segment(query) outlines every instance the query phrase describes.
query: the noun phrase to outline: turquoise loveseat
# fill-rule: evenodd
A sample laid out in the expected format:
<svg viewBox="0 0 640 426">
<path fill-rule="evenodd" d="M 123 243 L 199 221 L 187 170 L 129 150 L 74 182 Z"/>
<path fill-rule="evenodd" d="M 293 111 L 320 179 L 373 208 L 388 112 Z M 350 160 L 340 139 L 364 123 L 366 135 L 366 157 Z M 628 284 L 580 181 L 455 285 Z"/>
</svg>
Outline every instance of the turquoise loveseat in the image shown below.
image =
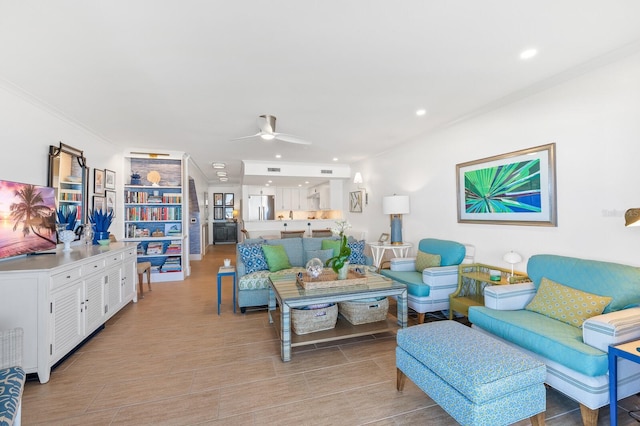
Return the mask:
<svg viewBox="0 0 640 426">
<path fill-rule="evenodd" d="M 609 404 L 608 367 L 607 356 L 608 346 L 640 338 L 640 283 L 640 268 L 613 263 L 552 255 L 535 255 L 528 260 L 527 273 L 533 282 L 503 286 L 493 286 L 485 288 L 485 305 L 469 308 L 469 320 L 477 330 L 488 333 L 518 347 L 546 364 L 547 370 L 546 383 L 580 403 L 583 423 L 590 426 L 597 424 L 598 408 Z M 587 319 L 580 327 L 568 324 L 543 314 L 524 309 L 537 293 L 543 278 L 584 292 L 613 298 L 601 314 Z M 623 360 L 618 363 L 618 397 L 621 399 L 640 392 L 640 365 Z"/>
<path fill-rule="evenodd" d="M 449 309 L 449 295 L 456 290 L 458 281 L 458 265 L 462 263 L 473 263 L 474 247 L 470 245 L 464 245 L 454 241 L 427 238 L 419 241 L 418 250 L 422 252 L 440 256 L 440 266 L 427 268 L 422 271 L 416 271 L 416 257 L 391 259 L 391 269 L 382 269 L 380 273 L 394 280 L 407 285 L 408 293 L 408 306 L 418 313 L 418 323 L 424 323 L 425 313 L 445 310 Z"/>
<path fill-rule="evenodd" d="M 289 275 L 304 271 L 306 263 L 310 258 L 319 258 L 324 261 L 332 256 L 332 249 L 322 250 L 322 240 L 336 240 L 333 238 L 309 237 L 297 238 L 271 239 L 248 239 L 236 245 L 236 265 L 237 273 L 236 300 L 243 314 L 248 307 L 268 306 L 269 294 L 269 274 Z M 274 272 L 269 271 L 266 263 L 261 266 L 262 260 L 257 259 L 262 254 L 260 247 L 264 245 L 279 245 L 283 246 L 292 267 Z M 349 245 L 352 250 L 350 261 L 351 265 L 371 265 L 372 259 L 364 254 L 365 240 L 358 241 L 350 237 Z"/>
</svg>

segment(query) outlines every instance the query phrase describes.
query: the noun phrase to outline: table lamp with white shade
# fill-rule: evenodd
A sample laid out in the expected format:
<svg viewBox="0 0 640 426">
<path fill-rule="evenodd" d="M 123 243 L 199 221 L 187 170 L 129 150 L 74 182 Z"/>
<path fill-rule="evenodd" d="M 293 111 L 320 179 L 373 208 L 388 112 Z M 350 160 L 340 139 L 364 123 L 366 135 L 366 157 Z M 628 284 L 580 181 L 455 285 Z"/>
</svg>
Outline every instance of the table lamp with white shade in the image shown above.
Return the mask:
<svg viewBox="0 0 640 426">
<path fill-rule="evenodd" d="M 410 211 L 409 197 L 405 195 L 394 195 L 392 196 L 387 196 L 383 197 L 383 204 L 382 202 L 383 214 L 390 214 L 391 236 L 391 244 L 402 244 L 402 214 L 408 214 Z"/>
<path fill-rule="evenodd" d="M 510 251 L 503 256 L 503 260 L 507 263 L 511 264 L 511 277 L 515 276 L 514 275 L 514 264 L 519 263 L 523 260 L 521 255 L 513 251 Z"/>
</svg>

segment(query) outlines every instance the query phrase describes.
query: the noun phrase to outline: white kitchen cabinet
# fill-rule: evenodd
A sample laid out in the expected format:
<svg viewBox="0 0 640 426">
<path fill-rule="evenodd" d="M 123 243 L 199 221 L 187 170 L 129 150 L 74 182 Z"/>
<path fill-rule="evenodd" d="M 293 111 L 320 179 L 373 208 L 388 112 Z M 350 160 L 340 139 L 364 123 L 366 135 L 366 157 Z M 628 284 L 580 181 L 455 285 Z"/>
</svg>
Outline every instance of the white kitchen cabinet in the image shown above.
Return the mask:
<svg viewBox="0 0 640 426">
<path fill-rule="evenodd" d="M 309 210 L 309 206 L 307 200 L 307 189 L 299 188 L 278 187 L 276 190 L 276 210 Z"/>
<path fill-rule="evenodd" d="M 332 210 L 330 192 L 330 188 L 328 184 L 325 185 L 321 185 L 319 188 L 320 196 L 319 208 L 322 210 Z"/>
<path fill-rule="evenodd" d="M 83 285 L 81 281 L 77 281 L 51 292 L 50 301 L 50 312 L 51 334 L 49 346 L 49 353 L 50 359 L 47 364 L 53 365 L 82 341 L 84 334 L 84 314 L 83 310 L 84 302 L 84 296 Z"/>
<path fill-rule="evenodd" d="M 71 253 L 59 251 L 51 255 L 18 257 L 0 262 L 0 325 L 4 328 L 23 327 L 24 334 L 23 368 L 28 373 L 37 373 L 40 381 L 45 384 L 49 379 L 51 367 L 98 329 L 114 314 L 131 301 L 137 302 L 137 294 L 135 290 L 136 268 L 136 245 L 129 243 L 113 243 L 108 246 L 73 246 Z"/>
</svg>

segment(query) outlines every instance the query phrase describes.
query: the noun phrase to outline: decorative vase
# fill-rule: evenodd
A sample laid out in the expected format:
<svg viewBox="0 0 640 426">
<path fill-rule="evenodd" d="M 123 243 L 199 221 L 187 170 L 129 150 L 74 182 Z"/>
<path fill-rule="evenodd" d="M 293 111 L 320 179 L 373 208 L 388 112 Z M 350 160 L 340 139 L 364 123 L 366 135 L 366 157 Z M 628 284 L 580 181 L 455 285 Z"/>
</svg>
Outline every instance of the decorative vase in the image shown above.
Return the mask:
<svg viewBox="0 0 640 426">
<path fill-rule="evenodd" d="M 97 231 L 95 232 L 94 233 L 93 240 L 93 244 L 96 245 L 100 244 L 97 242 L 100 240 L 108 240 L 109 238 L 109 232 L 107 231 Z"/>
<path fill-rule="evenodd" d="M 63 250 L 64 252 L 68 252 L 72 250 L 70 244 L 71 242 L 75 240 L 76 236 L 76 234 L 71 230 L 65 230 L 59 233 L 59 240 L 64 243 L 64 247 Z"/>
<path fill-rule="evenodd" d="M 348 261 L 343 263 L 345 264 L 338 270 L 338 279 L 341 280 L 347 279 L 349 267 L 349 263 Z"/>
</svg>

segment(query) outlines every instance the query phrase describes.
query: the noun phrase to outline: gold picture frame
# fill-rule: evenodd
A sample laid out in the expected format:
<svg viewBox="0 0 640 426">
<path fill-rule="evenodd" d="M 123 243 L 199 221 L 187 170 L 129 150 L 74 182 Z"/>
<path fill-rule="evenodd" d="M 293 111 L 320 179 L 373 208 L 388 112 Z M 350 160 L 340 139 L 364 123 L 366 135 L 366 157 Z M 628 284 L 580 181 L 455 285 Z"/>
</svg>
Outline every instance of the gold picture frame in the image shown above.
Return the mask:
<svg viewBox="0 0 640 426">
<path fill-rule="evenodd" d="M 358 213 L 362 213 L 362 192 L 360 191 L 352 191 L 354 192 L 350 192 L 349 203 L 349 211 L 351 212 Z"/>
</svg>

